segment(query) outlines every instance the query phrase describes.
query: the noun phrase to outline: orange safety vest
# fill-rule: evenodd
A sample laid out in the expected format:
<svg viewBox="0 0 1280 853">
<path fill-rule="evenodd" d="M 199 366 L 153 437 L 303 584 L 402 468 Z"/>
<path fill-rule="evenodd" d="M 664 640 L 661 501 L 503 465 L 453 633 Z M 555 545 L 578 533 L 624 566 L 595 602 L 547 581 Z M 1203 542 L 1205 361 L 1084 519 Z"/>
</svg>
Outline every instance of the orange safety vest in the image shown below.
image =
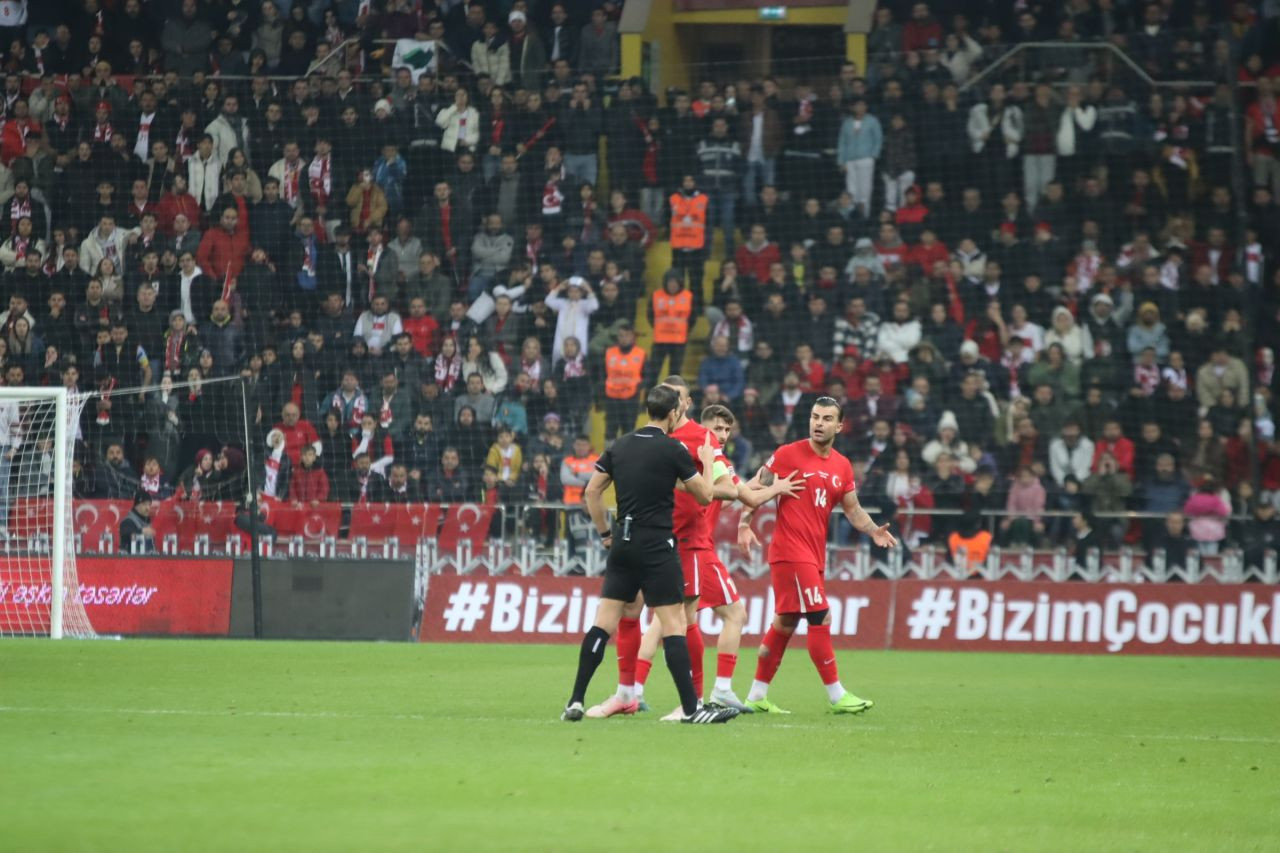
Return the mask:
<svg viewBox="0 0 1280 853">
<path fill-rule="evenodd" d="M 700 193 L 690 197 L 676 192 L 669 199 L 671 210 L 670 243 L 673 250 L 699 250 L 705 248 L 705 236 L 707 220 L 708 197 Z"/>
<path fill-rule="evenodd" d="M 629 353 L 623 354 L 620 348 L 616 345 L 606 350 L 606 374 L 605 391 L 606 397 L 613 399 L 629 399 L 637 395 L 642 379 L 642 373 L 646 355 L 645 351 L 637 346 L 633 346 Z"/>
<path fill-rule="evenodd" d="M 959 532 L 952 532 L 948 538 L 949 549 L 953 559 L 957 559 L 961 548 L 965 549 L 965 556 L 966 568 L 971 576 L 977 574 L 985 564 L 993 539 L 991 532 L 986 530 L 979 530 L 970 538 L 963 537 Z"/>
<path fill-rule="evenodd" d="M 693 307 L 693 298 L 691 290 L 685 289 L 675 294 L 670 294 L 663 288 L 654 293 L 652 298 L 654 342 L 661 344 L 685 344 L 688 339 L 690 319 Z"/>
<path fill-rule="evenodd" d="M 575 474 L 581 475 L 588 474 L 594 470 L 595 464 L 599 458 L 598 454 L 590 454 L 585 457 L 566 457 L 564 461 Z M 563 500 L 565 504 L 582 504 L 584 487 L 565 484 L 563 488 Z"/>
</svg>

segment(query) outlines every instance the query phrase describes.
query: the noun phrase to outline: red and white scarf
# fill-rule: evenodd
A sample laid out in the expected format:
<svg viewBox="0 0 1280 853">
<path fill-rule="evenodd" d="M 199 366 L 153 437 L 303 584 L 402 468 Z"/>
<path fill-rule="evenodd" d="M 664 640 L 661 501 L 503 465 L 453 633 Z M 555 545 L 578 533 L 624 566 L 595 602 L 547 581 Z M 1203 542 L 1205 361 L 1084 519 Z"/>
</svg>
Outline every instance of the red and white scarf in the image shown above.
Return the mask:
<svg viewBox="0 0 1280 853">
<path fill-rule="evenodd" d="M 32 208 L 30 196 L 20 199 L 14 195 L 10 205 L 10 218 L 12 230 L 16 230 L 18 221 L 21 217 L 26 217 L 30 218 L 32 214 Z"/>
<path fill-rule="evenodd" d="M 300 192 L 301 160 L 290 163 L 286 160 L 284 163 L 282 188 L 283 200 L 292 207 L 297 207 Z"/>
<path fill-rule="evenodd" d="M 393 420 L 393 415 L 391 405 L 394 395 L 389 396 L 384 396 L 382 400 L 379 415 L 379 422 L 382 428 L 387 429 L 391 427 Z"/>
<path fill-rule="evenodd" d="M 560 189 L 560 183 L 563 177 L 563 171 L 552 176 L 545 185 L 541 205 L 541 211 L 543 215 L 558 215 L 562 212 L 564 201 L 564 196 Z"/>
<path fill-rule="evenodd" d="M 327 205 L 331 193 L 330 154 L 312 160 L 308 168 L 309 186 L 311 197 L 319 205 Z"/>
<path fill-rule="evenodd" d="M 376 294 L 376 275 L 377 268 L 383 249 L 380 243 L 376 246 L 370 245 L 367 254 L 366 263 L 366 267 L 368 271 L 368 299 L 371 304 Z M 375 317 L 375 329 L 378 321 Z M 385 325 L 385 319 L 383 319 L 383 325 Z"/>
<path fill-rule="evenodd" d="M 460 356 L 456 355 L 449 359 L 442 354 L 435 358 L 434 375 L 437 384 L 442 392 L 447 393 L 454 387 L 460 377 L 462 360 Z"/>
<path fill-rule="evenodd" d="M 1134 382 L 1141 390 L 1143 396 L 1152 396 L 1159 387 L 1161 380 L 1161 372 L 1159 366 L 1136 364 L 1134 368 Z"/>
<path fill-rule="evenodd" d="M 177 370 L 181 369 L 181 355 L 186 335 L 186 331 L 178 332 L 170 331 L 166 340 L 164 356 L 164 367 L 166 371 Z"/>
<path fill-rule="evenodd" d="M 279 474 L 285 450 L 285 444 L 282 440 L 272 451 L 265 461 L 265 471 L 263 489 L 264 494 L 270 497 L 282 497 L 276 493 L 279 480 Z"/>
<path fill-rule="evenodd" d="M 189 130 L 181 127 L 175 141 L 175 146 L 178 156 L 179 162 L 185 165 L 188 160 L 195 155 L 196 150 L 193 135 Z"/>
<path fill-rule="evenodd" d="M 93 141 L 96 143 L 101 143 L 105 144 L 110 143 L 114 133 L 111 123 L 107 121 L 108 122 L 95 124 L 93 135 Z"/>
</svg>

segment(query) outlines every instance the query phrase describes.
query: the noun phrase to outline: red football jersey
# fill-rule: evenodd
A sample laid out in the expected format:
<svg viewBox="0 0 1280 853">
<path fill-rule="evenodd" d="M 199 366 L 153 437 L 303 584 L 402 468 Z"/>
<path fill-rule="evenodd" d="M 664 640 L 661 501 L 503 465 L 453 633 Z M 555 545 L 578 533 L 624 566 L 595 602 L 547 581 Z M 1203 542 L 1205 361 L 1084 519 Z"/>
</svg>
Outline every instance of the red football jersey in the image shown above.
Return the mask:
<svg viewBox="0 0 1280 853">
<path fill-rule="evenodd" d="M 845 494 L 855 490 L 852 468 L 848 459 L 833 448 L 825 459 L 814 451 L 808 438 L 778 448 L 764 465 L 777 476 L 784 478 L 798 471 L 805 483 L 805 490 L 794 497 L 778 497 L 775 527 L 769 546 L 769 562 L 798 562 L 825 565 L 827 535 L 830 515 L 840 504 Z"/>
<path fill-rule="evenodd" d="M 707 508 L 707 525 L 708 535 L 714 545 L 714 537 L 722 510 L 727 503 L 733 503 L 734 501 L 713 500 Z M 733 467 L 727 459 L 723 460 L 727 468 L 727 472 L 735 486 L 741 483 Z"/>
<path fill-rule="evenodd" d="M 713 548 L 709 510 L 719 502 L 714 500 L 707 508 L 700 505 L 694 497 L 685 491 L 677 490 L 675 494 L 675 506 L 673 516 L 673 527 L 679 550 L 684 551 L 699 549 L 706 550 Z M 690 418 L 679 428 L 671 432 L 670 436 L 685 445 L 700 473 L 702 468 L 698 455 L 698 451 L 710 431 Z M 722 450 L 713 434 L 711 438 L 717 457 L 722 456 Z"/>
</svg>

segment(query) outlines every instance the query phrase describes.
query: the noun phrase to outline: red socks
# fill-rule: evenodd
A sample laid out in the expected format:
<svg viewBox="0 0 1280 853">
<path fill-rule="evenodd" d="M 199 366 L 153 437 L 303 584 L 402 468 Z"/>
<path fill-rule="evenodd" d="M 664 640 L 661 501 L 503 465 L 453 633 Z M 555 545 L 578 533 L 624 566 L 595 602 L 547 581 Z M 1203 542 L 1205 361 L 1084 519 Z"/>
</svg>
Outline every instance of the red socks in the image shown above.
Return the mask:
<svg viewBox="0 0 1280 853">
<path fill-rule="evenodd" d="M 755 680 L 766 684 L 771 683 L 779 667 L 787 646 L 791 638 L 791 634 L 779 632 L 770 626 L 762 642 L 762 651 L 757 662 Z"/>
<path fill-rule="evenodd" d="M 625 686 L 636 684 L 637 661 L 641 638 L 639 620 L 623 618 L 619 623 L 616 636 L 619 675 L 618 684 Z"/>
<path fill-rule="evenodd" d="M 693 683 L 696 693 L 700 698 L 703 694 L 703 672 L 705 653 L 705 646 L 703 637 L 697 624 L 690 624 L 687 628 L 686 633 L 687 645 L 689 650 Z"/>
<path fill-rule="evenodd" d="M 719 653 L 717 656 L 717 678 L 732 678 L 737 664 L 737 654 Z"/>
<path fill-rule="evenodd" d="M 641 659 L 637 659 L 634 672 L 635 684 L 638 686 L 644 686 L 652 666 L 652 661 Z"/>
<path fill-rule="evenodd" d="M 835 655 L 831 639 L 830 625 L 809 625 L 807 644 L 809 655 L 824 683 L 828 685 L 836 683 L 839 679 Z"/>
</svg>

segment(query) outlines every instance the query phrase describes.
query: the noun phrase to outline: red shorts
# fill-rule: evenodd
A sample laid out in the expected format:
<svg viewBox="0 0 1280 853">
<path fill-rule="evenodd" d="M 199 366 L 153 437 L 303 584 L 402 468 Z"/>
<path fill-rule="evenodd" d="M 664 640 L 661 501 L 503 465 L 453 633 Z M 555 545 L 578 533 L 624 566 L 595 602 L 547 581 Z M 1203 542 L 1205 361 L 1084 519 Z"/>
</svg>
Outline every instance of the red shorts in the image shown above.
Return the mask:
<svg viewBox="0 0 1280 853">
<path fill-rule="evenodd" d="M 702 567 L 711 562 L 719 563 L 714 551 L 699 549 L 679 550 L 684 580 L 684 595 L 686 599 L 700 597 L 705 590 L 704 579 L 706 575 Z"/>
<path fill-rule="evenodd" d="M 700 578 L 700 587 L 699 610 L 727 605 L 739 601 L 739 594 L 728 570 L 713 551 L 699 551 L 697 555 Z"/>
<path fill-rule="evenodd" d="M 771 582 L 775 600 L 775 613 L 781 614 L 814 612 L 829 609 L 825 593 L 824 571 L 822 566 L 809 563 L 770 561 Z"/>
</svg>

